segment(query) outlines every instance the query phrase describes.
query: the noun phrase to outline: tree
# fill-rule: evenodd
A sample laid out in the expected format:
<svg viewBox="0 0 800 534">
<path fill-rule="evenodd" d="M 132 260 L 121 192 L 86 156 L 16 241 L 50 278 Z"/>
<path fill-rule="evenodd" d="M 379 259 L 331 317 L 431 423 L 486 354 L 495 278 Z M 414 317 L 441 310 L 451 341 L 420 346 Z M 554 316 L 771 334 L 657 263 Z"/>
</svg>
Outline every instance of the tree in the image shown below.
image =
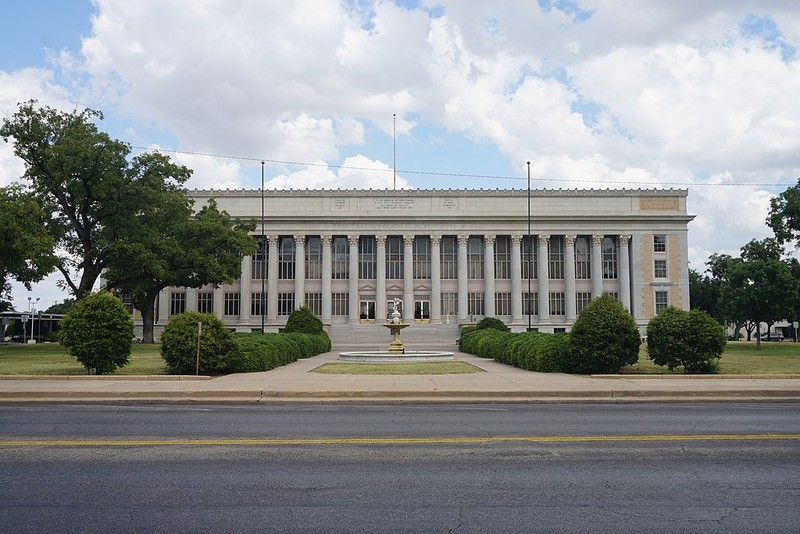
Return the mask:
<svg viewBox="0 0 800 534">
<path fill-rule="evenodd" d="M 719 298 L 721 281 L 716 280 L 705 274 L 701 274 L 693 269 L 689 269 L 690 301 L 690 308 L 706 311 L 710 315 L 716 318 L 721 322 L 723 321 L 722 315 L 719 306 Z"/>
<path fill-rule="evenodd" d="M 31 283 L 39 281 L 53 270 L 55 263 L 53 248 L 54 241 L 45 228 L 47 216 L 33 195 L 25 191 L 19 186 L 0 188 L 0 298 L 10 298 L 10 290 L 9 279 L 14 279 L 22 283 L 30 290 Z"/>
<path fill-rule="evenodd" d="M 54 265 L 64 278 L 64 283 L 78 300 L 89 293 L 103 270 L 109 265 L 117 243 L 124 239 L 132 221 L 150 198 L 145 192 L 153 182 L 149 178 L 161 172 L 161 177 L 182 185 L 192 172 L 181 166 L 166 164 L 164 160 L 148 153 L 129 160 L 130 146 L 99 131 L 93 120 L 102 120 L 102 113 L 89 109 L 65 113 L 45 106 L 41 108 L 34 99 L 21 105 L 13 116 L 3 120 L 0 135 L 6 141 L 14 139 L 14 153 L 25 162 L 24 178 L 30 181 L 31 193 L 47 215 L 43 225 L 53 242 L 57 255 Z M 151 170 L 154 165 L 158 168 L 158 173 Z"/>
<path fill-rule="evenodd" d="M 585 307 L 576 320 L 570 333 L 571 361 L 568 365 L 571 372 L 584 373 L 617 373 L 622 367 L 637 363 L 641 341 L 639 331 L 631 314 L 613 297 L 605 295 L 593 300 Z"/>
<path fill-rule="evenodd" d="M 293 311 L 289 316 L 285 327 L 283 331 L 286 333 L 306 333 L 317 334 L 323 332 L 323 327 L 322 322 L 312 311 L 307 305 L 304 305 Z"/>
<path fill-rule="evenodd" d="M 75 299 L 68 298 L 59 303 L 51 306 L 45 310 L 45 313 L 60 314 L 66 314 L 72 307 L 75 303 Z"/>
<path fill-rule="evenodd" d="M 60 323 L 59 340 L 69 354 L 75 357 L 89 372 L 94 370 L 97 375 L 109 373 L 128 363 L 134 334 L 133 320 L 120 300 L 108 292 L 103 291 L 85 296 L 73 306 Z"/>
<path fill-rule="evenodd" d="M 166 287 L 200 287 L 207 284 L 229 283 L 240 276 L 242 258 L 253 253 L 257 247 L 257 240 L 248 234 L 255 226 L 235 222 L 226 211 L 219 211 L 213 199 L 192 217 L 192 201 L 184 190 L 172 186 L 165 180 L 148 188 L 148 202 L 142 207 L 134 220 L 129 221 L 125 236 L 114 245 L 114 251 L 105 276 L 109 288 L 130 294 L 134 305 L 142 314 L 144 343 L 154 343 L 153 331 L 155 303 L 159 292 Z M 142 173 L 148 179 L 156 182 L 161 178 Z M 150 169 L 160 167 L 155 163 Z"/>
<path fill-rule="evenodd" d="M 726 342 L 725 333 L 721 325 L 705 312 L 700 310 L 685 311 L 670 306 L 661 312 L 649 322 L 647 329 L 647 342 L 649 358 L 657 365 L 666 365 L 670 371 L 681 365 L 687 373 L 708 373 L 717 371 L 717 361 L 721 356 Z"/>
<path fill-rule="evenodd" d="M 476 326 L 476 330 L 489 329 L 495 329 L 504 332 L 509 332 L 510 329 L 502 320 L 495 317 L 485 317 L 480 320 Z"/>
<path fill-rule="evenodd" d="M 161 354 L 166 363 L 168 372 L 172 374 L 195 374 L 197 369 L 198 323 L 203 323 L 200 339 L 199 373 L 215 375 L 235 371 L 242 366 L 243 356 L 230 331 L 216 315 L 193 312 L 185 312 L 172 317 L 166 326 L 161 337 Z"/>
<path fill-rule="evenodd" d="M 789 188 L 776 197 L 771 198 L 770 209 L 766 223 L 773 230 L 776 240 L 781 244 L 794 241 L 796 245 L 800 245 L 800 178 L 797 184 Z"/>
</svg>

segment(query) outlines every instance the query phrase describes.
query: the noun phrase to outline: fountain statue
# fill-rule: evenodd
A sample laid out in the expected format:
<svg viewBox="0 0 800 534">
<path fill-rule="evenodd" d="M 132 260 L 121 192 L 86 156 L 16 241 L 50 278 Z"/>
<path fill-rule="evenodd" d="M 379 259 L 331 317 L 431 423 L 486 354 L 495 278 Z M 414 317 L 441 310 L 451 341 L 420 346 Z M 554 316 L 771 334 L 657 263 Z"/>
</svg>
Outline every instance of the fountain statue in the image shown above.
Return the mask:
<svg viewBox="0 0 800 534">
<path fill-rule="evenodd" d="M 384 326 L 390 329 L 393 338 L 389 345 L 389 354 L 404 354 L 405 350 L 403 345 L 399 338 L 400 330 L 410 325 L 406 324 L 402 324 L 399 307 L 401 301 L 398 297 L 393 300 L 394 304 L 393 311 L 390 319 Z"/>
</svg>

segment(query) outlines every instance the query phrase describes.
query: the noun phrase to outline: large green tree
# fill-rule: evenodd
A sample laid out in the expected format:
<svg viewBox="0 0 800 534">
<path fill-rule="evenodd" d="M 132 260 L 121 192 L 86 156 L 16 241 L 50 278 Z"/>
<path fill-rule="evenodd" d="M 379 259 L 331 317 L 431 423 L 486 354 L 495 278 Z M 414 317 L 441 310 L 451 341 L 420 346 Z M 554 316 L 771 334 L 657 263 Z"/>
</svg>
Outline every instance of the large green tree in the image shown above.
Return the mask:
<svg viewBox="0 0 800 534">
<path fill-rule="evenodd" d="M 54 269 L 55 257 L 53 253 L 53 239 L 47 231 L 45 226 L 47 215 L 32 194 L 17 185 L 0 189 L 0 299 L 10 298 L 10 279 L 14 279 L 22 283 L 29 289 L 32 282 L 37 282 Z"/>
<path fill-rule="evenodd" d="M 135 219 L 149 197 L 143 193 L 153 182 L 147 178 L 158 175 L 177 184 L 185 183 L 191 172 L 186 167 L 171 164 L 166 158 L 147 154 L 129 159 L 130 146 L 99 131 L 94 121 L 103 119 L 101 112 L 88 109 L 67 113 L 39 104 L 34 100 L 21 104 L 14 115 L 3 120 L 0 135 L 6 142 L 13 138 L 15 154 L 25 162 L 25 172 L 22 178 L 29 182 L 31 193 L 47 215 L 43 225 L 53 242 L 56 268 L 63 276 L 63 284 L 79 299 L 90 292 L 104 269 L 109 265 L 117 243 L 130 231 L 130 221 Z"/>
<path fill-rule="evenodd" d="M 786 189 L 783 193 L 771 199 L 771 204 L 769 213 L 767 219 L 767 224 L 773 231 L 778 242 L 785 243 L 794 241 L 796 246 L 800 244 L 800 179 L 798 179 L 798 183 L 795 185 Z"/>
</svg>

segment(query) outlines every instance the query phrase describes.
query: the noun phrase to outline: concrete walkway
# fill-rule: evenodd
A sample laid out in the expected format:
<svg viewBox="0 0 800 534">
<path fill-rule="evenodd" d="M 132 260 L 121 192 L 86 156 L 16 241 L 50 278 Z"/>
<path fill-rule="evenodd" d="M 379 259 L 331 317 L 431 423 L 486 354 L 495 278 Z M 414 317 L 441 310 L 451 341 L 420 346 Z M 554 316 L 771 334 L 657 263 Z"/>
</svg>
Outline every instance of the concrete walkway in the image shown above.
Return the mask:
<svg viewBox="0 0 800 534">
<path fill-rule="evenodd" d="M 338 358 L 337 350 L 266 372 L 237 374 L 216 378 L 185 376 L 110 377 L 106 376 L 18 377 L 0 376 L 0 402 L 227 402 L 250 403 L 300 402 L 576 402 L 675 401 L 800 401 L 800 375 L 778 376 L 715 375 L 702 377 L 677 375 L 580 377 L 557 373 L 538 373 L 522 370 L 464 353 L 455 353 L 455 360 L 471 363 L 482 371 L 471 374 L 436 375 L 335 375 L 316 373 L 313 369 Z"/>
</svg>

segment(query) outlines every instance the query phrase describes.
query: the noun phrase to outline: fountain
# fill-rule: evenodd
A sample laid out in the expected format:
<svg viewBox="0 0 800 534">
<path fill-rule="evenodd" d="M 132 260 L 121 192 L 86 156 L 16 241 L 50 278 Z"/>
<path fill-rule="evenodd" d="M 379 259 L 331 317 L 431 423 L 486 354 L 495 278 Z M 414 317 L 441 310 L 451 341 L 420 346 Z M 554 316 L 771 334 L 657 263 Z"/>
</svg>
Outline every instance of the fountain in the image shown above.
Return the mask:
<svg viewBox="0 0 800 534">
<path fill-rule="evenodd" d="M 363 362 L 379 362 L 383 363 L 398 362 L 429 362 L 453 360 L 453 353 L 441 351 L 405 351 L 404 345 L 400 340 L 400 331 L 411 325 L 401 322 L 399 308 L 401 300 L 395 297 L 392 316 L 383 326 L 389 329 L 393 337 L 387 352 L 379 351 L 365 351 L 345 352 L 339 353 L 339 359 L 344 361 Z"/>
</svg>

